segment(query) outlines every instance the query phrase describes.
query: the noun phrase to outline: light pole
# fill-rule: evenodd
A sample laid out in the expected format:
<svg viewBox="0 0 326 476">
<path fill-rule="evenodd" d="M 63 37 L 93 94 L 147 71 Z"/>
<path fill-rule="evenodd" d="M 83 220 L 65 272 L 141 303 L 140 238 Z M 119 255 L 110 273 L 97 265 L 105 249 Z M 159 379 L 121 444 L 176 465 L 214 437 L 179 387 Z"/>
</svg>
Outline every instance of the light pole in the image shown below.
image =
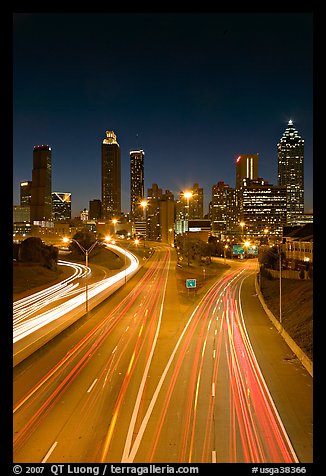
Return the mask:
<svg viewBox="0 0 326 476">
<path fill-rule="evenodd" d="M 147 232 L 147 218 L 146 214 L 147 206 L 147 202 L 146 200 L 142 200 L 140 204 L 142 206 L 143 210 L 143 216 L 145 223 L 145 227 L 144 244 L 144 249 L 145 247 L 145 243 Z"/>
<path fill-rule="evenodd" d="M 279 270 L 279 319 L 280 325 L 282 322 L 282 266 L 281 247 L 281 243 L 279 243 L 278 246 L 278 250 Z M 274 252 L 270 250 L 267 253 L 271 254 L 273 257 L 277 259 L 277 252 Z"/>
<path fill-rule="evenodd" d="M 245 256 L 247 259 L 248 257 L 248 249 L 250 245 L 250 243 L 248 240 L 244 242 L 244 246 L 246 251 Z"/>
<path fill-rule="evenodd" d="M 65 243 L 71 242 L 75 242 L 85 255 L 85 264 L 87 269 L 88 267 L 88 259 L 89 255 L 96 245 L 96 244 L 100 242 L 101 241 L 97 240 L 87 249 L 82 246 L 76 239 L 72 238 L 62 238 Z M 85 298 L 86 313 L 88 313 L 88 270 L 86 273 Z"/>
<path fill-rule="evenodd" d="M 114 226 L 114 237 L 116 234 L 116 225 L 118 221 L 115 217 L 113 220 L 112 218 L 112 222 Z"/>
<path fill-rule="evenodd" d="M 279 243 L 279 317 L 280 325 L 282 322 L 282 282 L 281 284 L 282 276 L 282 270 L 281 251 L 281 243 Z"/>
<path fill-rule="evenodd" d="M 228 249 L 228 245 L 225 245 L 224 248 L 224 264 L 226 264 L 226 250 Z"/>
<path fill-rule="evenodd" d="M 190 265 L 189 240 L 189 202 L 193 195 L 192 192 L 184 192 L 184 194 L 183 194 L 186 199 L 187 203 L 187 240 L 188 262 L 188 266 Z"/>
</svg>

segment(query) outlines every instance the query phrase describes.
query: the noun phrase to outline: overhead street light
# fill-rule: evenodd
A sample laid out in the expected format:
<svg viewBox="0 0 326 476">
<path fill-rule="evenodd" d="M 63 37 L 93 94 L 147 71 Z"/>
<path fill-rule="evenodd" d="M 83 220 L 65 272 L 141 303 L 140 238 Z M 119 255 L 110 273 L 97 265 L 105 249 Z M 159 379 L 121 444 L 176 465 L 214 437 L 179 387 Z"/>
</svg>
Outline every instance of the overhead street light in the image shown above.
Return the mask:
<svg viewBox="0 0 326 476">
<path fill-rule="evenodd" d="M 114 226 L 114 235 L 116 235 L 116 225 L 118 221 L 115 217 L 113 220 L 112 218 L 112 222 Z"/>
<path fill-rule="evenodd" d="M 190 265 L 189 240 L 189 202 L 192 197 L 193 197 L 193 193 L 189 191 L 187 191 L 183 193 L 184 198 L 186 198 L 187 204 L 187 235 L 188 261 L 188 266 Z"/>
<path fill-rule="evenodd" d="M 67 243 L 71 242 L 75 242 L 85 255 L 85 265 L 87 269 L 88 267 L 88 259 L 89 255 L 96 245 L 97 244 L 101 242 L 100 240 L 96 240 L 88 249 L 84 248 L 76 239 L 64 237 L 63 242 Z M 85 295 L 85 299 L 86 313 L 88 313 L 88 273 L 86 273 Z M 105 241 L 109 241 L 109 237 L 105 237 Z"/>
<path fill-rule="evenodd" d="M 147 213 L 146 215 L 147 208 L 147 202 L 146 200 L 142 200 L 140 204 L 142 206 L 143 210 L 143 216 L 145 223 L 145 229 L 144 242 L 144 246 L 145 248 L 145 244 L 147 232 Z"/>
</svg>

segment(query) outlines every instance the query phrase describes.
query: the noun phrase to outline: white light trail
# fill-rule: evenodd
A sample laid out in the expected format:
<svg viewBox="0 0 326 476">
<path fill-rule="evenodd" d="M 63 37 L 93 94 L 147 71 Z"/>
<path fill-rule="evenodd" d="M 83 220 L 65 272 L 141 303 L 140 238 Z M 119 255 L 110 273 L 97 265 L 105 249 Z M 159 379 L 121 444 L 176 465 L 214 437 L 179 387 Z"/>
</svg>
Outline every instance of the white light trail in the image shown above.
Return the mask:
<svg viewBox="0 0 326 476">
<path fill-rule="evenodd" d="M 16 301 L 13 304 L 13 319 L 14 325 L 18 322 L 28 317 L 42 308 L 58 299 L 62 299 L 78 287 L 78 284 L 72 284 L 74 280 L 85 277 L 90 272 L 90 268 L 88 268 L 84 265 L 59 260 L 57 265 L 71 267 L 74 271 L 73 275 L 72 275 L 58 283 L 38 292 Z"/>
<path fill-rule="evenodd" d="M 74 297 L 52 309 L 44 312 L 28 319 L 22 322 L 15 322 L 13 336 L 13 341 L 14 343 L 40 329 L 46 325 L 55 321 L 85 303 L 86 297 L 85 293 L 80 293 L 79 295 Z M 120 282 L 122 285 L 130 274 L 134 272 L 139 266 L 139 262 L 138 258 L 127 250 L 114 245 L 106 245 L 110 248 L 125 255 L 131 262 L 127 268 L 113 276 L 104 279 L 88 287 L 88 302 L 94 297 L 107 290 L 112 286 Z"/>
</svg>

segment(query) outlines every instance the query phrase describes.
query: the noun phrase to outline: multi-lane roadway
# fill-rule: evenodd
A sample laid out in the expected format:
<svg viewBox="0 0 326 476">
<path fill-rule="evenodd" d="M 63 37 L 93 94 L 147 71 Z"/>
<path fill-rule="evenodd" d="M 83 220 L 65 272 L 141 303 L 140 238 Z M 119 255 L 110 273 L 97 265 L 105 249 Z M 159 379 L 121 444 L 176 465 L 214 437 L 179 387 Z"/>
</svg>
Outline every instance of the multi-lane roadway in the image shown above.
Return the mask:
<svg viewBox="0 0 326 476">
<path fill-rule="evenodd" d="M 281 357 L 287 351 L 285 342 L 271 327 L 254 293 L 253 280 L 256 270 L 254 261 L 232 263 L 220 278 L 206 287 L 201 299 L 186 307 L 177 293 L 175 253 L 172 248 L 158 244 L 155 252 L 139 273 L 108 299 L 94 309 L 82 323 L 62 333 L 37 354 L 25 360 L 14 369 L 14 462 L 175 462 L 266 462 L 287 463 L 312 460 L 312 380 L 300 363 L 287 361 Z M 265 341 L 274 345 L 264 353 L 258 345 L 259 361 L 252 343 L 258 340 L 264 346 Z M 279 383 L 285 377 L 292 380 L 292 388 L 284 387 Z M 278 358 L 271 369 L 270 360 Z M 301 388 L 302 397 L 294 395 Z"/>
</svg>

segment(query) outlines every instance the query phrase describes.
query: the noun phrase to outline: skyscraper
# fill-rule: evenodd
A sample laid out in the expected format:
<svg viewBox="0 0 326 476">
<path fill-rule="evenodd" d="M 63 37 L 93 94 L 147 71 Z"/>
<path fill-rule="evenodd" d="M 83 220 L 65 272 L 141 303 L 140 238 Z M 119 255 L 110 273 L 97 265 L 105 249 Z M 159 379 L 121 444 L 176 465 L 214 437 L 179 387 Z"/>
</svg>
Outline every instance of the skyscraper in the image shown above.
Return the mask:
<svg viewBox="0 0 326 476">
<path fill-rule="evenodd" d="M 262 178 L 254 180 L 244 179 L 242 187 L 238 190 L 239 210 L 238 223 L 242 222 L 245 223 L 245 234 L 252 236 L 262 236 L 267 228 L 269 235 L 281 236 L 286 219 L 286 186 L 274 186 Z"/>
<path fill-rule="evenodd" d="M 52 209 L 53 219 L 58 221 L 65 220 L 71 220 L 71 193 L 61 192 L 52 192 Z"/>
<path fill-rule="evenodd" d="M 103 218 L 108 220 L 121 215 L 121 158 L 120 147 L 117 141 L 116 136 L 113 131 L 106 131 L 106 137 L 102 143 L 102 208 Z"/>
<path fill-rule="evenodd" d="M 212 186 L 211 216 L 212 229 L 213 235 L 218 234 L 225 233 L 228 228 L 229 230 L 229 223 L 230 219 L 234 214 L 233 205 L 234 199 L 233 201 L 234 190 L 229 185 L 224 183 L 224 181 L 219 181 L 218 183 Z"/>
<path fill-rule="evenodd" d="M 258 164 L 259 154 L 240 154 L 236 160 L 236 188 L 242 187 L 242 180 L 247 179 L 254 180 L 258 178 Z"/>
<path fill-rule="evenodd" d="M 52 155 L 51 147 L 47 145 L 42 145 L 38 146 L 34 146 L 33 153 L 32 187 L 31 188 L 31 222 L 38 221 L 51 221 L 52 219 Z"/>
<path fill-rule="evenodd" d="M 89 201 L 89 218 L 92 220 L 97 220 L 101 218 L 102 214 L 102 205 L 101 200 L 97 199 L 94 199 Z"/>
<path fill-rule="evenodd" d="M 23 206 L 27 206 L 29 207 L 31 203 L 31 195 L 32 185 L 32 181 L 22 181 L 24 182 L 20 182 L 20 205 Z"/>
<path fill-rule="evenodd" d="M 203 188 L 199 187 L 199 183 L 194 183 L 194 184 L 191 190 L 191 199 L 185 195 L 185 191 L 181 191 L 179 195 L 179 199 L 177 202 L 177 208 L 176 210 L 178 219 L 203 219 L 203 208 L 204 199 Z"/>
<path fill-rule="evenodd" d="M 135 150 L 130 152 L 130 213 L 131 219 L 140 219 L 143 215 L 143 211 L 139 203 L 145 198 L 144 193 L 144 150 Z"/>
<path fill-rule="evenodd" d="M 296 225 L 298 220 L 304 214 L 304 142 L 293 125 L 293 121 L 289 120 L 287 127 L 277 146 L 278 158 L 278 185 L 282 186 L 286 186 L 287 192 L 287 216 L 286 220 L 288 225 Z"/>
</svg>

